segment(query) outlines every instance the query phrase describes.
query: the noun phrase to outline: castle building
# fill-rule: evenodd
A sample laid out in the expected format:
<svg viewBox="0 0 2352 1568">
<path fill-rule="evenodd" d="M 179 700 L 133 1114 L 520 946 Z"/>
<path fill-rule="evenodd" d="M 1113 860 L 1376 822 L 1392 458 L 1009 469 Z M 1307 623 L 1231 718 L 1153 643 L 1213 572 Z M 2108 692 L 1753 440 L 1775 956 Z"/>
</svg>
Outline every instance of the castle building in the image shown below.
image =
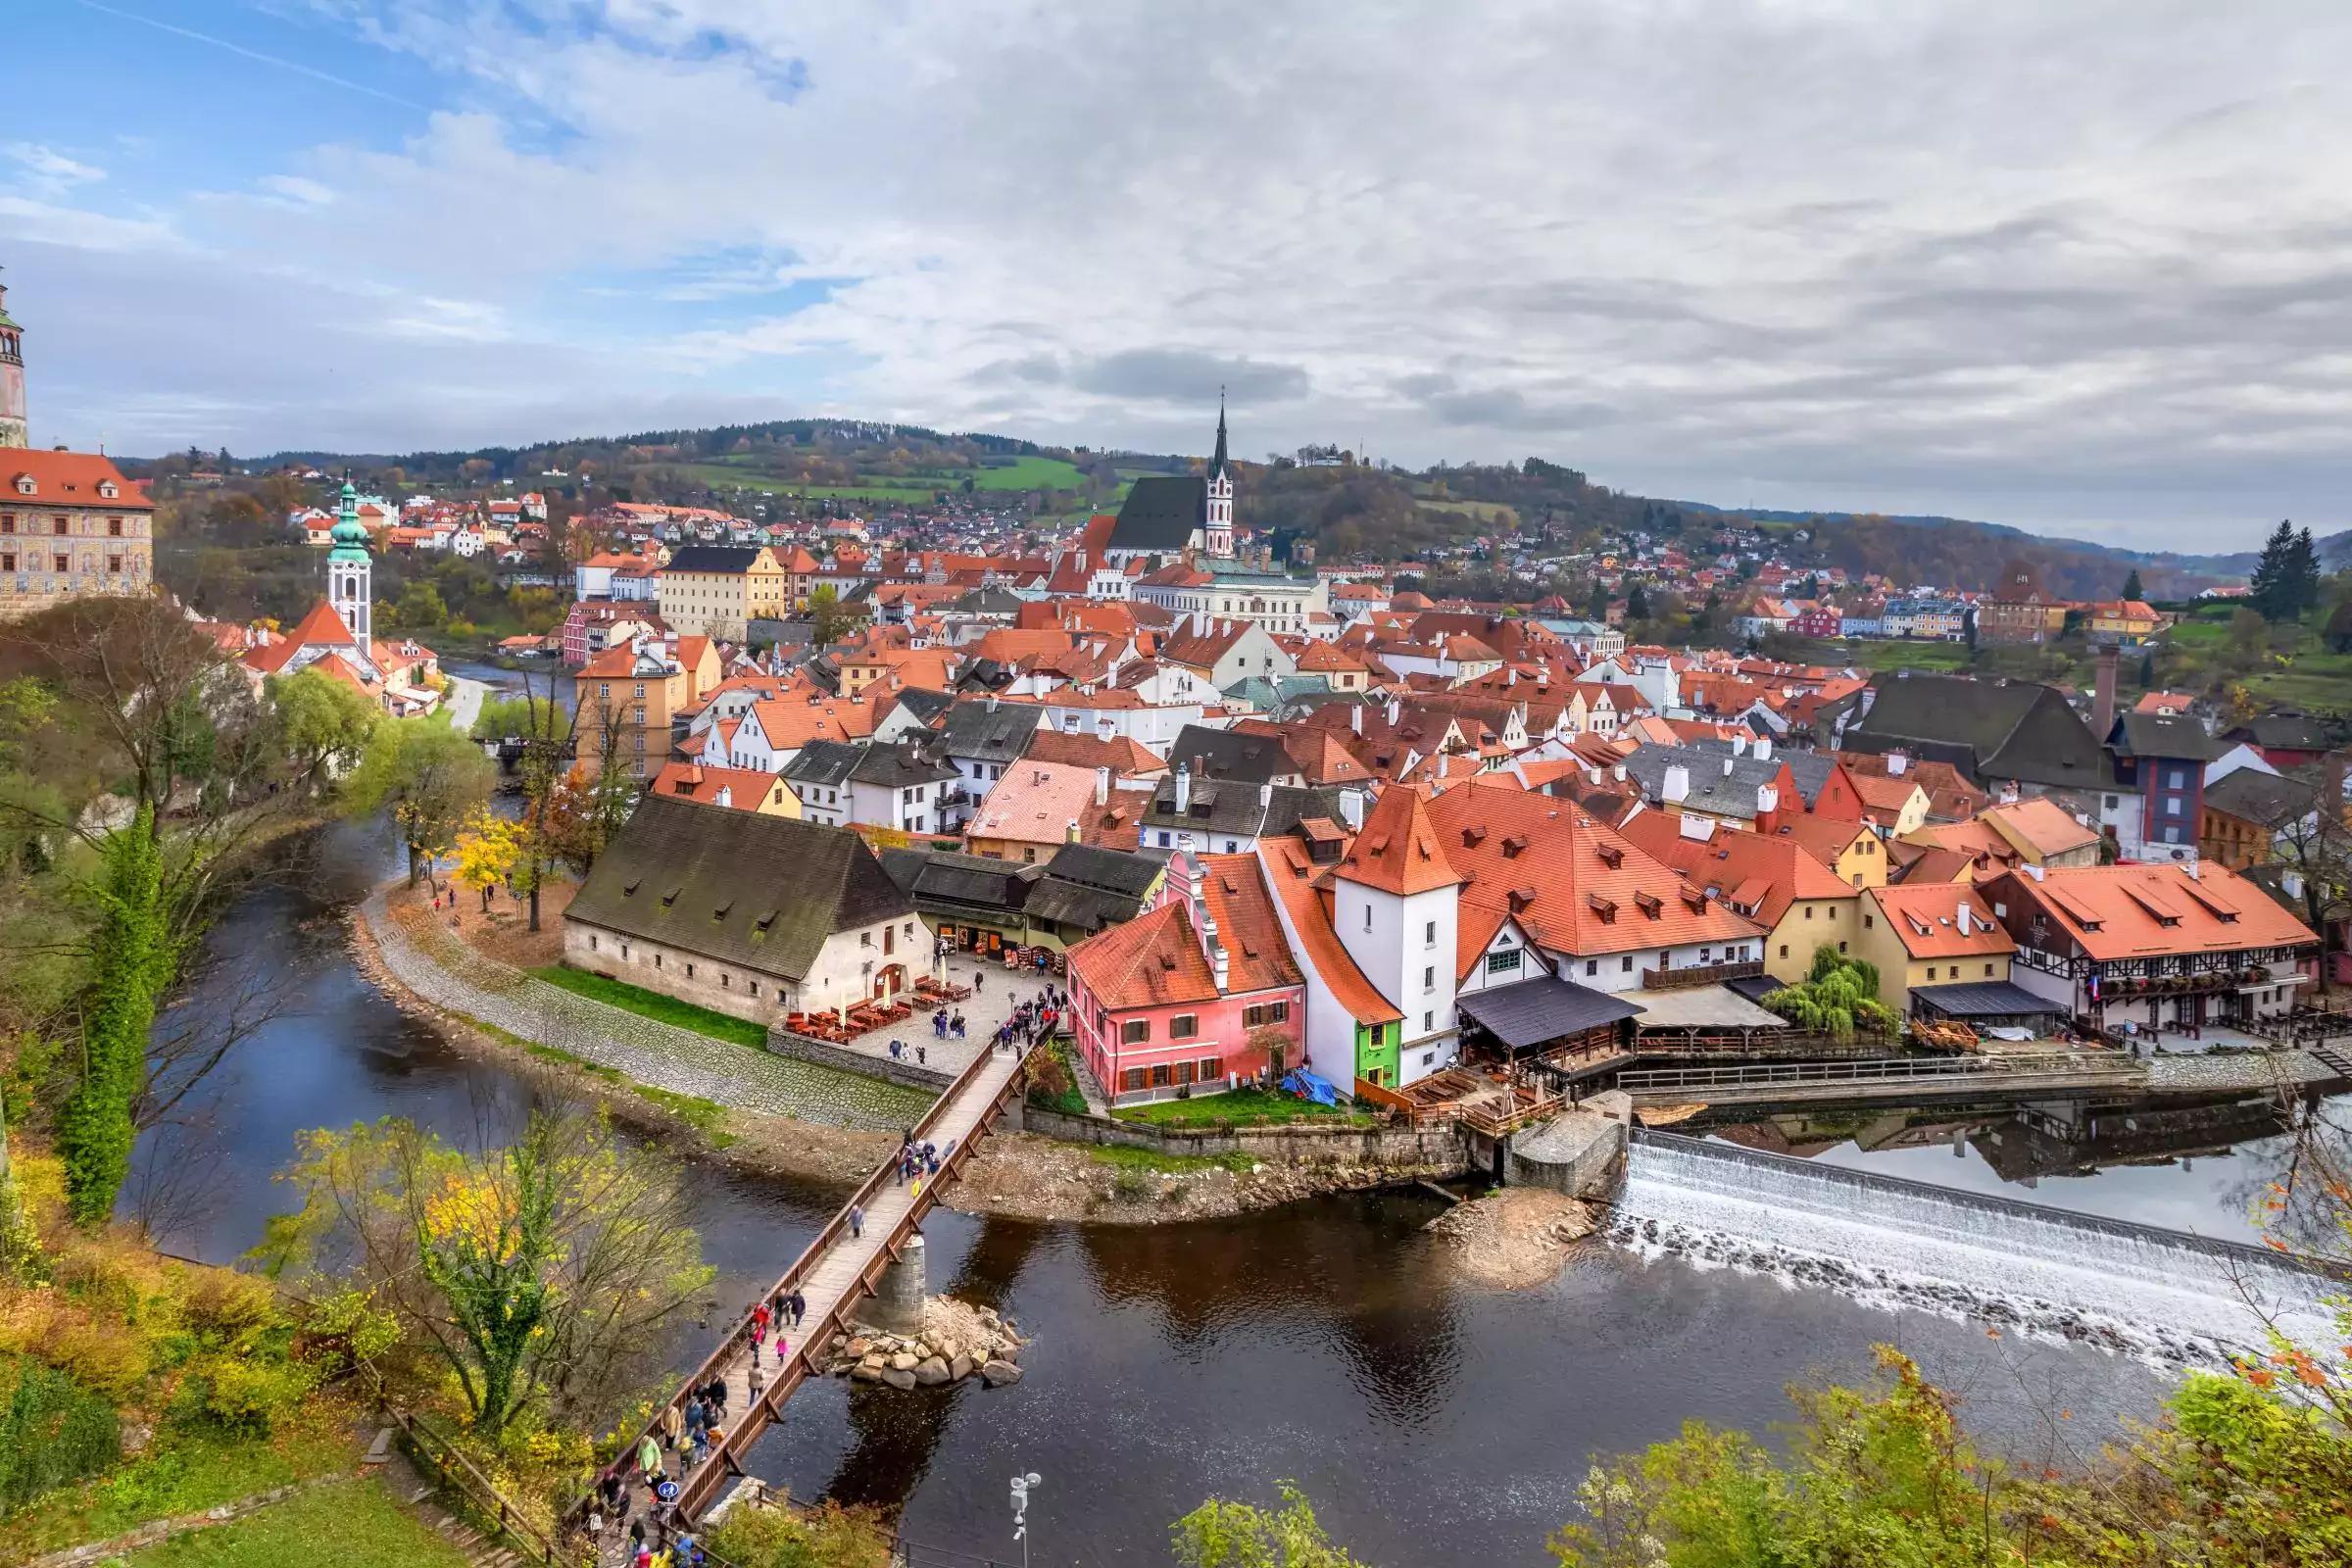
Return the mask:
<svg viewBox="0 0 2352 1568">
<path fill-rule="evenodd" d="M 371 647 L 372 601 L 371 566 L 368 534 L 358 515 L 357 491 L 347 475 L 340 497 L 337 518 L 330 535 L 331 548 L 327 563 L 329 602 L 360 649 Z"/>
<path fill-rule="evenodd" d="M 5 289 L 0 287 L 0 619 L 24 616 L 68 599 L 146 593 L 152 578 L 152 504 L 141 486 L 125 478 L 105 455 L 34 450 L 28 444 L 21 327 L 5 311 Z"/>
</svg>

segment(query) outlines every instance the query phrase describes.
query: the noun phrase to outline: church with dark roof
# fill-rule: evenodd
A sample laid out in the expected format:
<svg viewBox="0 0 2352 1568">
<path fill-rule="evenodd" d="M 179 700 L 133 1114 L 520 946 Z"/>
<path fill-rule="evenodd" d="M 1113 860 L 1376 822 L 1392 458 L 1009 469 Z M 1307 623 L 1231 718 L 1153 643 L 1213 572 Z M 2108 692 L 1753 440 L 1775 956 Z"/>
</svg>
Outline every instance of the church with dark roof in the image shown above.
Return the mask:
<svg viewBox="0 0 2352 1568">
<path fill-rule="evenodd" d="M 1221 400 L 1213 456 L 1203 475 L 1139 477 L 1134 483 L 1102 551 L 1106 563 L 1120 566 L 1145 558 L 1232 560 L 1234 553 L 1234 488 L 1225 411 Z"/>
</svg>

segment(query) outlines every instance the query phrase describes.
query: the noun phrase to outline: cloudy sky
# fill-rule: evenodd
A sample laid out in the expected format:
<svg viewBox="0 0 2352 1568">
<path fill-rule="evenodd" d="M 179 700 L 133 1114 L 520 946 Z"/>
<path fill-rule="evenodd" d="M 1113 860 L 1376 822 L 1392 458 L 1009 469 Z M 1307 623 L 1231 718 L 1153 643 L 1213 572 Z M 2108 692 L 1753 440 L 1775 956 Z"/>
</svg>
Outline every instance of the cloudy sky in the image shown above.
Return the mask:
<svg viewBox="0 0 2352 1568">
<path fill-rule="evenodd" d="M 2338 0 L 1555 0 L 1554 4 L 1093 0 L 31 0 L 12 18 L 0 148 L 0 278 L 26 332 L 35 438 L 148 453 L 187 444 L 405 450 L 830 412 L 1100 445 L 1202 451 L 1221 383 L 1246 455 L 1330 439 L 1406 464 L 1547 456 L 1627 490 L 1732 504 L 1951 513 L 2157 548 L 2240 549 L 2282 514 L 2327 531 L 2352 523 L 2351 7 Z"/>
</svg>

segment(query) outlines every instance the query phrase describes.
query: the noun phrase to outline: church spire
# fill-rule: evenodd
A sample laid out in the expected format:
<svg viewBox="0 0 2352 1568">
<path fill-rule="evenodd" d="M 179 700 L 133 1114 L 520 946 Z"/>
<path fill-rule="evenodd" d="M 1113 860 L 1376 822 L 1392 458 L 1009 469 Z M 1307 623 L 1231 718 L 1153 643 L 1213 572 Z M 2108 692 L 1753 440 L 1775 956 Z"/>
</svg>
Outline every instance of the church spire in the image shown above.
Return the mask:
<svg viewBox="0 0 2352 1568">
<path fill-rule="evenodd" d="M 1228 439 L 1223 392 L 1220 388 L 1220 405 L 1215 451 L 1206 474 L 1204 545 L 1209 558 L 1229 561 L 1234 556 L 1234 482 L 1228 455 Z"/>
<path fill-rule="evenodd" d="M 1213 479 L 1225 474 L 1228 466 L 1228 440 L 1224 389 L 1220 387 L 1220 405 L 1214 453 L 1208 471 L 1209 477 Z"/>
</svg>

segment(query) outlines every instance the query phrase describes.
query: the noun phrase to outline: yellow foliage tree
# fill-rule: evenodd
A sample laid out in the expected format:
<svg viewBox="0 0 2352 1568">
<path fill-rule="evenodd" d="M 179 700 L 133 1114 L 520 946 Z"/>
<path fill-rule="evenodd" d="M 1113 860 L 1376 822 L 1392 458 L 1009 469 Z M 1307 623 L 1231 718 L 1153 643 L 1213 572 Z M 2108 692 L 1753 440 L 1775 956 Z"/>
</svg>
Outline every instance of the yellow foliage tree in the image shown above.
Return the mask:
<svg viewBox="0 0 2352 1568">
<path fill-rule="evenodd" d="M 480 810 L 456 837 L 457 865 L 452 879 L 479 894 L 485 912 L 489 906 L 492 890 L 512 877 L 519 860 L 521 848 L 517 824 Z"/>
</svg>

